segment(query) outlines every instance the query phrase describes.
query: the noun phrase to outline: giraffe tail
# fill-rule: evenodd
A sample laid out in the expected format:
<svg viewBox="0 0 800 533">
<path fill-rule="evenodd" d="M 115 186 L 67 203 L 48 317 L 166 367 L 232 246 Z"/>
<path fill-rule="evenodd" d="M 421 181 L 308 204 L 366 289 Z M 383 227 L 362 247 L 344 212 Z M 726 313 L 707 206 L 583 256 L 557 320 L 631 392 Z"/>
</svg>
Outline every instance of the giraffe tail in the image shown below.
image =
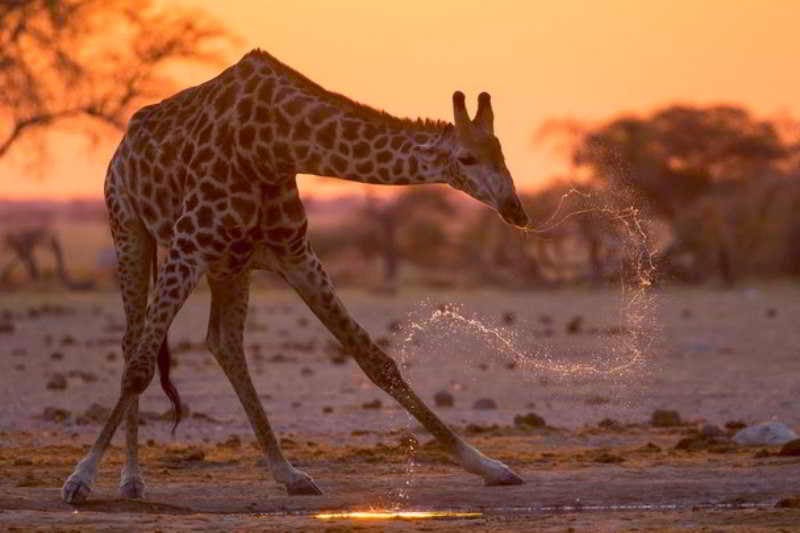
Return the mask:
<svg viewBox="0 0 800 533">
<path fill-rule="evenodd" d="M 171 432 L 174 436 L 177 427 L 181 420 L 182 412 L 181 400 L 178 391 L 170 379 L 171 359 L 171 353 L 169 349 L 167 335 L 165 337 L 160 347 L 157 359 L 161 387 L 173 406 L 174 416 L 174 420 Z M 152 258 L 152 273 L 154 284 L 157 278 L 157 252 L 154 252 Z"/>
</svg>

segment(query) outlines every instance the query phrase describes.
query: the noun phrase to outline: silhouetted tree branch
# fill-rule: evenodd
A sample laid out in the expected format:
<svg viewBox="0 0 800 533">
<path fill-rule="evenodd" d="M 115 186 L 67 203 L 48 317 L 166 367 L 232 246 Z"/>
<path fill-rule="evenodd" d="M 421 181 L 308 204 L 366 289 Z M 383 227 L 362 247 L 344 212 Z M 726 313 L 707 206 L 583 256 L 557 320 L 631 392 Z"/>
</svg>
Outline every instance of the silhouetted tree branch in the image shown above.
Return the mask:
<svg viewBox="0 0 800 533">
<path fill-rule="evenodd" d="M 121 132 L 134 109 L 175 89 L 164 69 L 175 61 L 213 62 L 219 59 L 213 47 L 232 39 L 220 25 L 202 13 L 180 11 L 170 4 L 168 9 L 159 9 L 149 0 L 0 0 L 0 158 L 23 138 L 36 139 L 34 135 L 67 120 L 77 120 L 81 132 L 95 136 L 97 121 Z"/>
</svg>

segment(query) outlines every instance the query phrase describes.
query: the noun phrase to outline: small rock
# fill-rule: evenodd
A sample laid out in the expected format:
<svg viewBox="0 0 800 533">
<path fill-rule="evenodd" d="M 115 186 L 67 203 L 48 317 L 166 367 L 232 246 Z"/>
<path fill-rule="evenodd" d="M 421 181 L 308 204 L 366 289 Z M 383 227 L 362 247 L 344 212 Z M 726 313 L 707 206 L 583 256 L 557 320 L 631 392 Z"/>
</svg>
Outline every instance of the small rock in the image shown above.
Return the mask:
<svg viewBox="0 0 800 533">
<path fill-rule="evenodd" d="M 794 496 L 792 497 L 784 498 L 777 502 L 775 506 L 777 508 L 800 508 L 800 496 Z"/>
<path fill-rule="evenodd" d="M 700 431 L 701 434 L 708 437 L 717 437 L 722 438 L 727 436 L 726 432 L 717 426 L 712 424 L 704 424 Z"/>
<path fill-rule="evenodd" d="M 769 318 L 775 318 L 777 315 L 778 314 L 777 309 L 773 308 L 769 308 L 766 312 L 766 316 Z"/>
<path fill-rule="evenodd" d="M 524 415 L 516 415 L 514 418 L 514 425 L 522 428 L 545 427 L 546 425 L 545 420 L 540 416 L 532 412 Z"/>
<path fill-rule="evenodd" d="M 682 425 L 682 421 L 678 412 L 673 410 L 655 410 L 651 416 L 651 425 L 655 427 L 674 427 Z"/>
<path fill-rule="evenodd" d="M 13 322 L 7 321 L 4 321 L 0 322 L 0 334 L 12 334 L 15 330 L 15 326 Z"/>
<path fill-rule="evenodd" d="M 750 426 L 740 430 L 733 436 L 733 440 L 738 444 L 747 446 L 752 445 L 781 445 L 793 440 L 798 439 L 798 435 L 785 424 L 778 422 L 767 422 Z"/>
<path fill-rule="evenodd" d="M 108 352 L 106 355 L 105 359 L 110 362 L 115 361 L 117 358 L 117 354 L 114 352 Z"/>
<path fill-rule="evenodd" d="M 53 360 L 63 360 L 64 356 L 62 352 L 54 352 L 50 354 L 50 359 Z"/>
<path fill-rule="evenodd" d="M 502 319 L 503 324 L 508 326 L 513 325 L 516 321 L 516 315 L 517 314 L 512 311 L 507 311 L 502 314 L 501 320 Z"/>
<path fill-rule="evenodd" d="M 497 405 L 495 401 L 490 398 L 482 398 L 474 402 L 473 409 L 480 410 L 492 410 L 497 409 Z"/>
<path fill-rule="evenodd" d="M 301 376 L 307 377 L 311 376 L 315 373 L 314 372 L 311 368 L 307 367 L 303 367 L 300 372 Z"/>
<path fill-rule="evenodd" d="M 434 402 L 437 407 L 452 407 L 454 404 L 454 398 L 452 394 L 445 390 L 437 392 L 434 396 Z"/>
<path fill-rule="evenodd" d="M 46 407 L 43 411 L 39 418 L 46 421 L 55 422 L 63 422 L 67 420 L 71 415 L 70 411 L 61 408 L 53 407 Z"/>
<path fill-rule="evenodd" d="M 778 455 L 783 456 L 800 456 L 800 439 L 794 439 L 784 444 L 778 454 Z"/>
<path fill-rule="evenodd" d="M 322 412 L 325 414 L 329 414 L 333 412 L 334 411 L 333 407 L 329 406 L 325 406 L 322 408 Z"/>
<path fill-rule="evenodd" d="M 597 425 L 601 428 L 609 430 L 618 431 L 623 429 L 623 425 L 618 421 L 614 419 L 610 418 L 603 418 Z"/>
<path fill-rule="evenodd" d="M 744 421 L 738 420 L 730 421 L 725 423 L 725 428 L 731 432 L 736 432 L 748 426 Z"/>
<path fill-rule="evenodd" d="M 61 338 L 61 345 L 63 346 L 67 346 L 76 344 L 76 342 L 75 338 L 71 335 L 68 334 Z"/>
<path fill-rule="evenodd" d="M 52 376 L 46 384 L 46 388 L 49 390 L 63 390 L 67 388 L 67 382 L 66 378 L 63 374 L 57 373 Z"/>
<path fill-rule="evenodd" d="M 582 329 L 583 325 L 583 319 L 581 315 L 577 315 L 568 322 L 566 326 L 566 332 L 569 334 L 575 334 L 579 333 Z"/>
<path fill-rule="evenodd" d="M 375 399 L 375 400 L 362 404 L 362 408 L 365 409 L 379 409 L 382 407 L 382 403 L 379 399 Z"/>
<path fill-rule="evenodd" d="M 104 423 L 110 414 L 111 410 L 108 408 L 97 403 L 92 403 L 88 409 L 81 415 L 80 415 L 76 421 L 80 425 L 85 425 L 91 423 L 99 424 Z"/>
<path fill-rule="evenodd" d="M 387 328 L 390 332 L 395 333 L 399 333 L 402 329 L 402 322 L 399 320 L 393 320 L 388 323 Z"/>
</svg>

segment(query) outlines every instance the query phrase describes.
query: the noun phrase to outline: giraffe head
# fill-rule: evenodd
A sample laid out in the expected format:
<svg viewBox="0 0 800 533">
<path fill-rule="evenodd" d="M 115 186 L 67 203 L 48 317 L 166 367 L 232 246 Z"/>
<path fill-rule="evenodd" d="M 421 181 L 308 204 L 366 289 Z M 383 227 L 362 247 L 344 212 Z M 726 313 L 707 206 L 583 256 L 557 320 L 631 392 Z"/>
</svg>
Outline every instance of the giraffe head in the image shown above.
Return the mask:
<svg viewBox="0 0 800 533">
<path fill-rule="evenodd" d="M 478 98 L 478 108 L 474 119 L 470 119 L 465 106 L 465 95 L 460 91 L 456 91 L 453 95 L 454 118 L 455 128 L 454 142 L 450 145 L 447 177 L 450 186 L 463 191 L 479 201 L 496 210 L 507 223 L 522 227 L 528 225 L 528 218 L 518 198 L 512 178 L 506 165 L 499 140 L 494 134 L 493 125 L 494 116 L 492 111 L 490 95 L 483 91 Z"/>
</svg>

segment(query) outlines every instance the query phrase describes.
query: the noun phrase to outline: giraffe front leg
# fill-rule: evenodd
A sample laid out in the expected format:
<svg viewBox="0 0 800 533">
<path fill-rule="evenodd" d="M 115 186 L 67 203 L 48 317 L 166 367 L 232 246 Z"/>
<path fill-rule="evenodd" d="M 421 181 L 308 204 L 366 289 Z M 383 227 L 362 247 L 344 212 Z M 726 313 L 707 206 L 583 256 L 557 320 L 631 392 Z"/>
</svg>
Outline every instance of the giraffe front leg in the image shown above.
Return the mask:
<svg viewBox="0 0 800 533">
<path fill-rule="evenodd" d="M 467 471 L 482 477 L 487 485 L 516 485 L 525 482 L 506 465 L 497 460 L 487 457 L 462 439 L 436 416 L 403 379 L 395 362 L 374 343 L 364 329 L 352 318 L 336 295 L 332 282 L 314 253 L 307 247 L 304 256 L 286 263 L 282 273 L 320 320 L 353 355 L 360 367 L 376 385 L 389 394 L 420 422 L 458 461 Z"/>
<path fill-rule="evenodd" d="M 248 302 L 249 280 L 246 272 L 233 279 L 217 280 L 208 278 L 212 294 L 212 302 L 208 328 L 207 341 L 210 350 L 224 371 L 242 404 L 259 442 L 268 459 L 270 470 L 275 480 L 285 486 L 289 495 L 314 495 L 323 494 L 309 475 L 291 465 L 284 457 L 250 377 L 243 348 L 243 334 Z"/>
</svg>

